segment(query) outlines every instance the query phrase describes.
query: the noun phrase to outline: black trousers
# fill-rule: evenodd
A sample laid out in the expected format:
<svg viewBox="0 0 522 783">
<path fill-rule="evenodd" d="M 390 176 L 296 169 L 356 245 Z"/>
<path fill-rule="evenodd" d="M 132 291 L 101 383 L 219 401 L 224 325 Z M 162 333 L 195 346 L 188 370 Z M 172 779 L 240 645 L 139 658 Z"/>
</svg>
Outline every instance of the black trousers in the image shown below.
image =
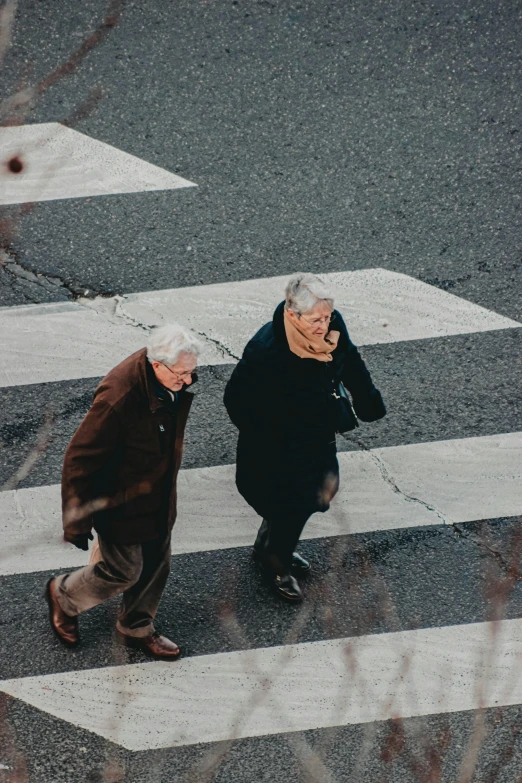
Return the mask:
<svg viewBox="0 0 522 783">
<path fill-rule="evenodd" d="M 292 515 L 279 518 L 263 519 L 254 546 L 255 551 L 260 555 L 267 567 L 275 573 L 281 575 L 288 573 L 290 569 L 293 554 L 305 525 L 311 514 L 304 514 L 298 515 Z"/>
</svg>

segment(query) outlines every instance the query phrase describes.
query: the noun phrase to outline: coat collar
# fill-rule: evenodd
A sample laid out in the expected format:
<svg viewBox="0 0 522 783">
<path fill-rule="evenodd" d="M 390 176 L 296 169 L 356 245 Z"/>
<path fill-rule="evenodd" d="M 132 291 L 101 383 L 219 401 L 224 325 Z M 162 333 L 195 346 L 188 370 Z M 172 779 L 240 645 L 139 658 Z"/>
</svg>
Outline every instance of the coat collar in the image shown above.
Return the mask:
<svg viewBox="0 0 522 783">
<path fill-rule="evenodd" d="M 146 356 L 146 350 L 144 349 L 141 357 L 140 365 L 141 375 L 143 379 L 150 410 L 153 412 L 164 406 L 162 402 L 159 398 L 156 390 L 155 375 L 152 367 Z"/>
<path fill-rule="evenodd" d="M 284 324 L 284 300 L 277 307 L 274 313 L 272 323 L 274 336 L 279 344 L 290 352 Z"/>
</svg>

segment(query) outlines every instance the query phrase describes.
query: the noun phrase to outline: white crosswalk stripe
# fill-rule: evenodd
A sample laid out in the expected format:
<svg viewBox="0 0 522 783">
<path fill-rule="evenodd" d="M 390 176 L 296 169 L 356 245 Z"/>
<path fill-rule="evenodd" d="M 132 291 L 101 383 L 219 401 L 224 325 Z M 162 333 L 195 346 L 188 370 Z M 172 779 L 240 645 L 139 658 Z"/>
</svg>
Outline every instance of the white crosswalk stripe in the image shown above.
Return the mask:
<svg viewBox="0 0 522 783">
<path fill-rule="evenodd" d="M 29 125 L 4 127 L 0 128 L 0 156 L 3 162 L 17 156 L 23 166 L 22 171 L 13 174 L 3 173 L 0 205 L 92 196 L 183 188 L 196 184 L 105 143 L 57 123 L 43 123 Z"/>
<path fill-rule="evenodd" d="M 0 690 L 55 716 L 100 735 L 130 750 L 139 751 L 359 723 L 518 704 L 522 702 L 522 671 L 520 665 L 522 638 L 522 620 L 482 623 L 381 634 L 187 658 L 175 664 L 155 662 L 0 681 Z"/>
<path fill-rule="evenodd" d="M 388 447 L 364 452 L 344 452 L 339 454 L 342 485 L 329 513 L 314 515 L 305 528 L 303 539 L 441 524 L 461 523 L 481 519 L 516 516 L 522 507 L 522 432 L 499 435 Z M 173 554 L 247 546 L 251 545 L 258 518 L 237 492 L 234 481 L 235 465 L 182 470 L 178 479 L 179 497 L 179 513 L 173 540 Z M 0 557 L 0 575 L 81 566 L 87 560 L 84 553 L 61 542 L 61 510 L 59 485 L 0 492 L 0 534 L 3 542 Z M 26 545 L 28 535 L 34 543 L 28 549 Z"/>
<path fill-rule="evenodd" d="M 282 299 L 286 277 L 272 278 L 132 294 L 123 297 L 87 299 L 77 302 L 0 308 L 0 387 L 101 376 L 128 354 L 143 346 L 147 328 L 172 320 L 185 324 L 200 336 L 205 345 L 199 363 L 208 365 L 235 363 L 249 338 L 272 317 L 273 310 Z M 381 344 L 521 327 L 519 323 L 408 276 L 377 268 L 322 275 L 334 290 L 336 305 L 345 317 L 352 338 L 357 345 Z"/>
</svg>

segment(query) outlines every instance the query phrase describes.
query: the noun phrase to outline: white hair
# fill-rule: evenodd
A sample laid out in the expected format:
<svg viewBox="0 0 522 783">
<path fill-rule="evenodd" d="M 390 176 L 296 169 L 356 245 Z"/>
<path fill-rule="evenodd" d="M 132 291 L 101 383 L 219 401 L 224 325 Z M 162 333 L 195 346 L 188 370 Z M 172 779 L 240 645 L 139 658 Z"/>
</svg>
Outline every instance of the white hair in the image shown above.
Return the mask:
<svg viewBox="0 0 522 783">
<path fill-rule="evenodd" d="M 309 273 L 297 273 L 288 280 L 285 291 L 285 308 L 290 309 L 297 314 L 303 314 L 311 311 L 318 302 L 326 302 L 333 311 L 334 303 L 334 299 L 332 293 L 319 277 Z"/>
<path fill-rule="evenodd" d="M 176 364 L 182 352 L 198 355 L 201 349 L 202 345 L 192 332 L 182 325 L 175 323 L 171 323 L 160 327 L 155 328 L 150 335 L 146 348 L 149 362 L 157 361 L 170 367 Z"/>
</svg>

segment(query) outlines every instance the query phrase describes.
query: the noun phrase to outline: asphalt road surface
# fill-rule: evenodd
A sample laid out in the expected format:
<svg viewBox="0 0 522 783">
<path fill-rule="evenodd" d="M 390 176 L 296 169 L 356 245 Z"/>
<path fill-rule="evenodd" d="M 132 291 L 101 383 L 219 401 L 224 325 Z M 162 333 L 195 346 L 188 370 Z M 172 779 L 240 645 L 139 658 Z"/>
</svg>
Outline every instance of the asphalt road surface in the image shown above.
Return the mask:
<svg viewBox="0 0 522 783">
<path fill-rule="evenodd" d="M 522 505 L 522 254 L 520 245 L 521 5 L 508 0 L 336 0 L 189 0 L 116 3 L 20 0 L 3 66 L 0 142 L 3 254 L 0 260 L 0 407 L 0 781 L 142 783 L 515 783 L 522 781 L 522 590 L 520 572 L 520 509 Z M 43 588 L 50 575 L 70 567 L 71 553 L 60 541 L 58 487 L 64 449 L 85 413 L 104 368 L 145 342 L 150 327 L 170 317 L 187 320 L 207 346 L 187 435 L 180 482 L 195 529 L 208 524 L 208 541 L 181 531 L 157 626 L 182 646 L 183 659 L 167 666 L 114 646 L 112 631 L 118 603 L 110 602 L 81 616 L 82 645 L 73 652 L 60 646 L 48 627 Z M 301 607 L 284 604 L 271 593 L 249 556 L 247 508 L 239 506 L 232 478 L 237 434 L 222 405 L 222 392 L 234 365 L 239 321 L 261 325 L 284 294 L 272 278 L 303 270 L 321 274 L 361 273 L 342 277 L 343 312 L 388 407 L 388 417 L 338 441 L 344 460 L 342 503 L 299 549 L 314 563 Z M 382 289 L 366 269 L 400 274 Z"/>
</svg>

